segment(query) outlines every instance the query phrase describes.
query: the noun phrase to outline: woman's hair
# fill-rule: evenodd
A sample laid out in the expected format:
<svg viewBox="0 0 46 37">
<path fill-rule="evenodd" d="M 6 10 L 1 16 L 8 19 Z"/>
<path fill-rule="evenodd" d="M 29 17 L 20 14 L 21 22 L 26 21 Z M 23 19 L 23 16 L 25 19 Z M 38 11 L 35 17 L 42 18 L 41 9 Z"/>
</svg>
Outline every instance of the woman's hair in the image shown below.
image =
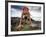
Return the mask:
<svg viewBox="0 0 46 37">
<path fill-rule="evenodd" d="M 23 10 L 29 10 L 29 8 L 25 7 L 24 6 Z"/>
</svg>

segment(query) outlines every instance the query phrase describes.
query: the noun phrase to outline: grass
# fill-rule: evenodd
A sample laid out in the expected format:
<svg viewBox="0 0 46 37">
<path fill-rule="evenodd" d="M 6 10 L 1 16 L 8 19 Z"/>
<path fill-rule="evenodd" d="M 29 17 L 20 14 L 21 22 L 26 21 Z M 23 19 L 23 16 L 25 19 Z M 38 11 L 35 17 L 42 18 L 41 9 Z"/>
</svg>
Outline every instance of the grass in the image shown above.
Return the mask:
<svg viewBox="0 0 46 37">
<path fill-rule="evenodd" d="M 38 27 L 30 27 L 29 25 L 25 24 L 22 30 L 23 31 L 27 31 L 36 30 L 40 30 L 40 28 Z M 15 31 L 16 31 L 15 27 L 13 29 L 13 26 L 11 31 Z M 14 30 L 14 29 L 15 29 L 15 30 Z"/>
</svg>

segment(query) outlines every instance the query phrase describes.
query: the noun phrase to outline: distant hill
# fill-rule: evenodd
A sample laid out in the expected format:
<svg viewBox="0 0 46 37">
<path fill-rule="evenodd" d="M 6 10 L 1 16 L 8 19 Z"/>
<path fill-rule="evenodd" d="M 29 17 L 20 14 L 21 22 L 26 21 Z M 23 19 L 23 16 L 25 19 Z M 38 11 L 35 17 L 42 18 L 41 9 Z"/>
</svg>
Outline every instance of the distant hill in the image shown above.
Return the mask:
<svg viewBox="0 0 46 37">
<path fill-rule="evenodd" d="M 15 24 L 19 25 L 20 19 L 19 17 L 11 17 L 11 25 L 17 25 Z M 40 24 L 42 22 L 40 21 L 36 21 L 32 19 L 31 18 L 32 22 L 32 23 L 36 24 Z"/>
<path fill-rule="evenodd" d="M 19 22 L 20 20 L 20 18 L 18 17 L 11 17 L 11 21 L 14 22 Z M 40 23 L 42 21 L 36 21 L 32 19 L 31 18 L 32 22 L 37 22 L 35 23 L 39 22 Z"/>
</svg>

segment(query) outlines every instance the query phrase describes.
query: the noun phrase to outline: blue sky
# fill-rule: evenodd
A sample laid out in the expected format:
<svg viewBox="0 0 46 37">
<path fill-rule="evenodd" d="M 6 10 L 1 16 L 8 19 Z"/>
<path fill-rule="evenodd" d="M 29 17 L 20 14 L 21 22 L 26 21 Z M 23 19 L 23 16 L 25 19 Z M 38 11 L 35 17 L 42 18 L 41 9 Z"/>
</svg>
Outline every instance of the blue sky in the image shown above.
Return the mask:
<svg viewBox="0 0 46 37">
<path fill-rule="evenodd" d="M 11 8 L 17 9 L 21 9 L 20 10 L 24 7 L 23 6 L 13 5 L 11 5 Z"/>
</svg>

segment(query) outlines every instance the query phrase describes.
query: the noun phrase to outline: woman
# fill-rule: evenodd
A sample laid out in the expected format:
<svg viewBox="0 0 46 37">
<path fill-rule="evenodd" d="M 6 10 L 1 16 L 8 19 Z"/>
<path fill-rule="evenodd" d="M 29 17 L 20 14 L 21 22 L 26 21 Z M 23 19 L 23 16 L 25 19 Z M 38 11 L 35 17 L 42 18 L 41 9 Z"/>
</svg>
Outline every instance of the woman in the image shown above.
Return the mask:
<svg viewBox="0 0 46 37">
<path fill-rule="evenodd" d="M 31 28 L 31 21 L 32 23 L 30 15 L 29 10 L 26 6 L 25 8 L 24 6 L 23 11 L 20 21 L 19 26 L 17 28 L 18 31 L 23 30 L 24 26 L 27 26 L 24 24 L 28 24 Z"/>
</svg>

